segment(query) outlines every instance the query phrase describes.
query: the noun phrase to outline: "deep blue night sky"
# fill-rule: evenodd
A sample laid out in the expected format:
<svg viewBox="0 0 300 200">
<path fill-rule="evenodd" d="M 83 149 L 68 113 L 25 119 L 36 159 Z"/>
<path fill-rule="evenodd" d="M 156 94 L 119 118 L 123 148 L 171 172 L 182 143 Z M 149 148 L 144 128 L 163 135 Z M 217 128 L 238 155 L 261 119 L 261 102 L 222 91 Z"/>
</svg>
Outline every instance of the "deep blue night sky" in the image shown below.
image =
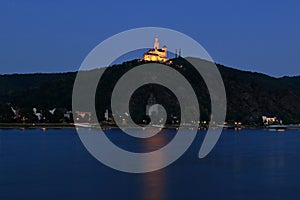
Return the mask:
<svg viewBox="0 0 300 200">
<path fill-rule="evenodd" d="M 300 75 L 299 59 L 300 47 L 300 2 L 289 0 L 284 1 L 240 0 L 225 1 L 221 0 L 199 1 L 146 1 L 134 0 L 129 5 L 128 1 L 72 1 L 54 0 L 50 1 L 28 0 L 2 0 L 0 4 L 0 73 L 60 72 L 77 70 L 84 58 L 95 46 L 108 37 L 125 30 L 138 27 L 153 26 L 170 28 L 187 34 L 203 45 L 215 61 L 238 69 L 262 72 L 273 76 Z"/>
</svg>

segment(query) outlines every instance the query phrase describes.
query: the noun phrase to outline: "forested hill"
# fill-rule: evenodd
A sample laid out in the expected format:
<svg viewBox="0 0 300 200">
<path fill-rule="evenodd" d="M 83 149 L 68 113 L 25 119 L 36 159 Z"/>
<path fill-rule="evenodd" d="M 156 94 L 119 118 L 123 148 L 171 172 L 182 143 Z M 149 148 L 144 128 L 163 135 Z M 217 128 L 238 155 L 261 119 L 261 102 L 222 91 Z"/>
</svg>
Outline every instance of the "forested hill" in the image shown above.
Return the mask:
<svg viewBox="0 0 300 200">
<path fill-rule="evenodd" d="M 300 123 L 300 76 L 276 78 L 259 73 L 238 70 L 221 65 L 217 65 L 223 78 L 227 95 L 227 121 L 241 121 L 248 124 L 259 123 L 261 120 L 261 115 L 270 115 L 277 116 L 282 119 L 285 123 Z M 12 117 L 14 113 L 8 113 L 11 106 L 17 107 L 21 110 L 24 109 L 28 112 L 34 107 L 40 109 L 63 108 L 71 110 L 72 100 L 72 93 L 73 83 L 76 76 L 75 72 L 67 73 L 39 74 L 24 74 L 0 75 L 0 116 L 4 115 L 8 118 Z M 183 68 L 175 68 L 185 76 L 190 79 L 198 97 L 203 103 L 200 107 L 202 120 L 207 119 L 210 114 L 209 99 L 207 99 L 207 89 L 201 78 L 197 77 L 192 69 L 183 59 L 179 58 L 173 62 Z M 142 87 L 140 91 L 135 94 L 132 101 L 133 107 L 133 114 L 136 113 L 136 120 L 139 122 L 143 117 L 142 115 L 138 116 L 138 112 L 144 112 L 148 97 L 152 92 L 157 98 L 159 103 L 167 103 L 168 91 L 158 87 L 151 87 L 147 89 Z M 107 78 L 105 86 L 99 86 L 99 94 L 106 97 L 112 89 L 119 78 L 130 69 L 139 64 L 136 60 L 106 68 L 104 79 Z M 101 116 L 105 109 L 110 106 L 110 98 L 101 102 L 104 105 L 95 105 Z M 172 112 L 172 107 L 176 108 L 177 101 L 174 99 L 169 107 Z"/>
</svg>

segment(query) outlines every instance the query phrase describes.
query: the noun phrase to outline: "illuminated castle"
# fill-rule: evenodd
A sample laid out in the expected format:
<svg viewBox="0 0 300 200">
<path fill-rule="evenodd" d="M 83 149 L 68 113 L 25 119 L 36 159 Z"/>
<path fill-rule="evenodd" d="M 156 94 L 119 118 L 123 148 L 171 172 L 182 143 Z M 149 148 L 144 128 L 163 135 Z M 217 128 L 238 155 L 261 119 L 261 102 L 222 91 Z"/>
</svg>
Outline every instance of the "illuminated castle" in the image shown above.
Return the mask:
<svg viewBox="0 0 300 200">
<path fill-rule="evenodd" d="M 145 61 L 162 62 L 171 62 L 167 57 L 167 47 L 165 46 L 163 46 L 160 50 L 159 45 L 158 38 L 155 38 L 154 47 L 154 48 L 149 50 L 148 52 L 144 53 L 144 56 L 142 60 Z"/>
</svg>

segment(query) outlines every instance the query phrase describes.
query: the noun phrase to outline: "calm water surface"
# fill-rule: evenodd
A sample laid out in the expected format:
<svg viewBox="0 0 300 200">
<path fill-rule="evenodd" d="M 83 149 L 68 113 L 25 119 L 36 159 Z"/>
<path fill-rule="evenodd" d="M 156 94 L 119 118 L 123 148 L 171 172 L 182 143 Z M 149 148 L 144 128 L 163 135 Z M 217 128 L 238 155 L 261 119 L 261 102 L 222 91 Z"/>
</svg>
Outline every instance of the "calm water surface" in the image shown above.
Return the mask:
<svg viewBox="0 0 300 200">
<path fill-rule="evenodd" d="M 8 200 L 13 199 L 106 199 L 155 200 L 170 199 L 174 200 L 191 199 L 300 199 L 300 130 L 291 130 L 282 132 L 263 130 L 246 130 L 238 131 L 230 130 L 224 131 L 218 143 L 211 153 L 205 159 L 198 159 L 197 155 L 203 138 L 204 132 L 199 133 L 193 144 L 181 158 L 166 168 L 155 172 L 144 174 L 130 174 L 116 171 L 105 166 L 93 158 L 87 151 L 82 144 L 74 129 L 49 129 L 45 131 L 37 129 L 23 130 L 12 129 L 8 130 L 0 130 L 0 199 Z M 125 148 L 137 151 L 156 149 L 175 135 L 174 131 L 170 131 L 166 134 L 142 144 L 127 137 L 120 137 L 119 131 L 112 130 L 107 132 L 111 140 Z"/>
</svg>

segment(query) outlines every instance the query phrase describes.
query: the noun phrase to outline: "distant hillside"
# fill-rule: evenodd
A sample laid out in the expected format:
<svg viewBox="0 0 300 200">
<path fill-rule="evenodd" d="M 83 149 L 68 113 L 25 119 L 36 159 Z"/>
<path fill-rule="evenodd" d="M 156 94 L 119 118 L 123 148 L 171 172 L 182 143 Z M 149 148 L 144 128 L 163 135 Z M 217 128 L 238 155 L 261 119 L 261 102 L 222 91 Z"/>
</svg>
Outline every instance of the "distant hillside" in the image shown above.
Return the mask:
<svg viewBox="0 0 300 200">
<path fill-rule="evenodd" d="M 73 81 L 75 77 L 75 73 L 70 72 L 68 73 L 55 73 L 43 74 L 39 73 L 35 74 L 20 74 L 4 75 L 0 75 L 0 102 L 11 102 L 15 97 L 32 90 L 40 90 L 42 86 L 49 85 L 50 84 L 52 88 L 54 86 L 50 83 L 56 81 L 60 82 L 61 81 Z M 71 83 L 73 82 L 68 82 Z"/>
<path fill-rule="evenodd" d="M 275 78 L 262 74 L 242 71 L 218 65 L 219 69 L 222 75 L 225 84 L 228 103 L 228 108 L 227 119 L 242 119 L 242 121 L 249 121 L 266 114 L 277 116 L 282 119 L 286 123 L 300 123 L 300 77 L 291 77 Z"/>
<path fill-rule="evenodd" d="M 237 70 L 221 65 L 217 65 L 223 78 L 226 89 L 228 105 L 227 121 L 239 121 L 249 124 L 259 124 L 261 121 L 261 115 L 267 114 L 277 116 L 282 119 L 285 123 L 300 123 L 300 77 L 289 77 L 275 78 L 263 74 Z M 34 106 L 40 109 L 62 108 L 71 109 L 72 99 L 71 101 L 73 83 L 77 73 L 69 72 L 71 73 L 41 74 L 28 74 L 0 75 L 0 115 L 2 120 L 13 116 L 9 108 L 10 105 L 27 111 L 23 113 L 29 113 Z M 172 93 L 165 88 L 155 85 L 149 85 L 140 88 L 134 95 L 131 102 L 132 114 L 136 122 L 140 122 L 145 116 L 145 107 L 148 97 L 152 92 L 156 97 L 158 102 L 166 106 L 167 110 L 174 114 L 178 115 L 178 104 L 177 100 Z M 106 108 L 110 108 L 110 95 L 115 84 L 122 75 L 132 68 L 139 64 L 137 61 L 130 61 L 120 65 L 116 65 L 107 68 L 103 78 L 105 85 L 99 85 L 98 92 L 99 99 L 96 98 L 98 115 L 99 120 L 103 119 L 103 114 Z M 174 60 L 175 65 L 181 65 L 184 67 L 177 70 L 185 76 L 191 83 L 199 99 L 202 120 L 208 120 L 210 113 L 210 102 L 208 92 L 205 84 L 192 67 L 181 58 Z M 108 96 L 104 100 L 103 96 Z M 168 103 L 172 105 L 165 105 Z"/>
</svg>

